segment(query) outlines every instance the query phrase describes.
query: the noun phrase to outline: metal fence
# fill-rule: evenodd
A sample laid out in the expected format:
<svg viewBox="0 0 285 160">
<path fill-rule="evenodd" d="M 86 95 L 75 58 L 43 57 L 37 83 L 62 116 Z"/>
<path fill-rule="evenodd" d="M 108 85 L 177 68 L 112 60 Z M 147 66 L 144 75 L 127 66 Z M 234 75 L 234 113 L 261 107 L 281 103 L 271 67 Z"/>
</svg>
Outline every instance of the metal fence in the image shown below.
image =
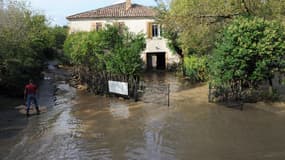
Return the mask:
<svg viewBox="0 0 285 160">
<path fill-rule="evenodd" d="M 210 83 L 209 85 L 208 102 L 213 103 L 218 103 L 224 105 L 228 107 L 235 108 L 240 108 L 238 109 L 243 110 L 243 100 L 242 96 L 238 97 L 238 98 L 231 92 L 229 88 L 225 87 L 220 87 L 218 88 L 214 86 Z"/>
<path fill-rule="evenodd" d="M 81 69 L 80 72 L 80 78 L 81 82 L 86 83 L 89 91 L 96 94 L 112 94 L 110 93 L 109 93 L 108 82 L 109 80 L 114 81 L 124 82 L 128 83 L 128 88 L 129 94 L 127 97 L 127 98 L 131 98 L 137 100 L 138 98 L 138 89 L 140 82 L 140 77 L 135 75 L 118 75 L 105 72 L 92 72 L 85 69 Z"/>
<path fill-rule="evenodd" d="M 169 106 L 170 104 L 170 84 L 158 83 L 148 83 L 142 82 L 140 85 L 140 87 L 139 91 L 142 92 L 140 98 L 140 100 L 146 103 L 152 103 L 156 104 L 165 105 Z"/>
</svg>

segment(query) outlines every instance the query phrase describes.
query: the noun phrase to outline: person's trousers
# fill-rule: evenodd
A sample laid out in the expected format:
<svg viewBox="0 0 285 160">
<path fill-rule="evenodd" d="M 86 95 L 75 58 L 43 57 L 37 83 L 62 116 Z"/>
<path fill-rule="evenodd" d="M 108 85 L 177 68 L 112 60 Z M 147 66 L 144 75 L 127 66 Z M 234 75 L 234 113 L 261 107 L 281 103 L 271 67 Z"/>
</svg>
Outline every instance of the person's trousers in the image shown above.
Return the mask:
<svg viewBox="0 0 285 160">
<path fill-rule="evenodd" d="M 39 111 L 39 109 L 36 97 L 34 94 L 28 94 L 27 96 L 27 100 L 26 105 L 27 113 L 29 113 L 30 108 L 32 101 L 36 107 L 36 110 Z"/>
</svg>

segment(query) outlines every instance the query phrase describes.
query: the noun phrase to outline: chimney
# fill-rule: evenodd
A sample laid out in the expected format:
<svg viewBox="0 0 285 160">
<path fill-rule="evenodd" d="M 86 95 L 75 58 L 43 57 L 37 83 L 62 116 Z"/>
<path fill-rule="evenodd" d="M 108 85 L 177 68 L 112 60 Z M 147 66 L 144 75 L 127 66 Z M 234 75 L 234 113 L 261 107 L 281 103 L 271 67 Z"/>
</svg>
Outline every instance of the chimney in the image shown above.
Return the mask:
<svg viewBox="0 0 285 160">
<path fill-rule="evenodd" d="M 126 0 L 126 10 L 128 10 L 132 7 L 131 0 Z"/>
</svg>

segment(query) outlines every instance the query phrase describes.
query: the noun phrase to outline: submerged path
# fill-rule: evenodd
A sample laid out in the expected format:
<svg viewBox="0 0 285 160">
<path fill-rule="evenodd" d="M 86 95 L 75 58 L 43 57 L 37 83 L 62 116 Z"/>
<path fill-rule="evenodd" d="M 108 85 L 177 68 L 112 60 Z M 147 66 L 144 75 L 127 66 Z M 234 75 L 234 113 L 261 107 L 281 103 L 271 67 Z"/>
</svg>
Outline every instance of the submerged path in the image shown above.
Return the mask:
<svg viewBox="0 0 285 160">
<path fill-rule="evenodd" d="M 285 156 L 285 115 L 268 112 L 251 107 L 246 107 L 244 111 L 207 103 L 204 86 L 188 87 L 183 80 L 180 80 L 171 74 L 157 73 L 158 75 L 144 77 L 152 81 L 159 80 L 160 83 L 172 83 L 171 104 L 169 108 L 163 103 L 140 102 L 136 103 L 131 101 L 92 95 L 82 91 L 76 91 L 63 81 L 57 83 L 57 97 L 54 105 L 49 108 L 48 112 L 41 115 L 28 118 L 25 126 L 15 139 L 11 139 L 7 152 L 1 153 L 3 160 L 48 160 L 52 159 L 91 160 L 107 160 L 111 159 L 118 160 L 132 159 L 147 160 L 242 160 L 283 160 Z M 6 141 L 0 139 L 1 148 Z M 42 94 L 41 100 L 46 96 Z M 159 96 L 153 93 L 153 97 Z"/>
</svg>

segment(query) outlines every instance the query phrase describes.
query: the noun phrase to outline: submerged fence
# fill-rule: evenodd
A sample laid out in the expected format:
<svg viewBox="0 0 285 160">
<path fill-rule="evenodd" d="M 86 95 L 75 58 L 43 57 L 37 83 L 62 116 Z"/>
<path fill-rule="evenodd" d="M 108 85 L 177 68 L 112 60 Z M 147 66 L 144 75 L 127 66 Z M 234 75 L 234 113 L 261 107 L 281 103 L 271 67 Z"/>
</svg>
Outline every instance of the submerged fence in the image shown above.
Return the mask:
<svg viewBox="0 0 285 160">
<path fill-rule="evenodd" d="M 128 95 L 123 97 L 135 99 L 138 100 L 138 93 L 140 81 L 140 77 L 136 75 L 121 75 L 113 74 L 103 71 L 97 72 L 89 71 L 86 69 L 80 69 L 80 74 L 79 72 L 81 82 L 86 83 L 89 91 L 95 94 L 103 95 L 107 95 L 112 94 L 109 92 L 108 81 L 113 81 L 126 82 L 128 85 Z"/>
<path fill-rule="evenodd" d="M 76 76 L 77 75 L 81 82 L 87 84 L 87 88 L 89 92 L 100 95 L 109 95 L 114 94 L 109 92 L 108 80 L 109 81 L 126 82 L 128 85 L 128 95 L 118 95 L 120 96 L 133 99 L 136 101 L 138 100 L 142 101 L 146 103 L 154 103 L 162 105 L 166 105 L 169 106 L 170 104 L 170 84 L 166 83 L 161 83 L 147 82 L 143 81 L 141 77 L 137 75 L 121 75 L 113 74 L 105 72 L 102 71 L 98 72 L 91 71 L 85 68 L 80 68 L 75 71 Z"/>
<path fill-rule="evenodd" d="M 142 81 L 141 85 L 140 86 L 143 93 L 141 97 L 140 95 L 140 100 L 146 103 L 152 103 L 157 104 L 170 106 L 170 84 L 158 83 L 147 83 Z"/>
<path fill-rule="evenodd" d="M 239 92 L 233 92 L 230 88 L 223 86 L 218 87 L 214 86 L 210 83 L 209 84 L 209 89 L 208 98 L 208 102 L 213 103 L 220 103 L 226 106 L 231 107 L 239 107 L 240 110 L 243 110 L 243 101 L 244 99 L 241 91 Z"/>
</svg>

